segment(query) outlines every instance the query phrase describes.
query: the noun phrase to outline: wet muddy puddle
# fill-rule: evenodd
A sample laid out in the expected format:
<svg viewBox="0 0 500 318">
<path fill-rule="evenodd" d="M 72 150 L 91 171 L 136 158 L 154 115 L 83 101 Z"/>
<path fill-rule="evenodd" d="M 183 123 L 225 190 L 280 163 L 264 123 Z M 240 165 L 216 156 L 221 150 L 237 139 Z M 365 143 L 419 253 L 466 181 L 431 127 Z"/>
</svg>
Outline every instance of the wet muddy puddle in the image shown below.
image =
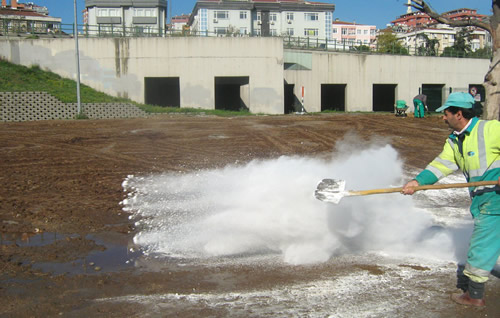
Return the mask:
<svg viewBox="0 0 500 318">
<path fill-rule="evenodd" d="M 91 241 L 100 248 L 91 251 L 85 257 L 64 261 L 64 259 L 52 262 L 36 262 L 29 258 L 29 253 L 26 258 L 21 260 L 23 265 L 30 265 L 33 269 L 54 275 L 67 274 L 71 275 L 86 274 L 94 274 L 116 272 L 135 267 L 135 260 L 142 255 L 142 252 L 130 243 L 130 239 L 122 235 L 116 235 L 111 233 L 91 234 L 82 236 L 78 234 L 67 234 L 44 232 L 38 233 L 0 233 L 0 246 L 15 246 L 19 248 L 42 248 L 50 246 L 57 248 L 58 244 L 63 244 L 68 240 L 80 238 L 86 240 Z"/>
</svg>

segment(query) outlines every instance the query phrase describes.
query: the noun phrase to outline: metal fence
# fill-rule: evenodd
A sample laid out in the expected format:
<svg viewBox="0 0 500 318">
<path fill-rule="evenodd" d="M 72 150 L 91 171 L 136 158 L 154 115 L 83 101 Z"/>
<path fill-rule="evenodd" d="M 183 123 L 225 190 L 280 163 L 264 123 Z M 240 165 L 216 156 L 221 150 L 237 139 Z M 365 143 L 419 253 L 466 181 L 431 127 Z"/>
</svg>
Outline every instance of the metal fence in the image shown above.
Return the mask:
<svg viewBox="0 0 500 318">
<path fill-rule="evenodd" d="M 375 43 L 368 45 L 357 45 L 346 42 L 324 39 L 304 37 L 298 37 L 284 36 L 284 47 L 292 49 L 322 50 L 329 51 L 375 54 L 389 54 L 400 55 L 423 56 L 470 58 L 484 58 L 490 59 L 492 56 L 492 52 L 491 48 L 474 52 L 460 52 L 451 50 L 442 52 L 430 52 L 418 47 L 407 47 L 400 45 L 394 45 L 391 47 L 380 48 L 377 43 Z"/>
<path fill-rule="evenodd" d="M 475 52 L 459 52 L 451 50 L 443 53 L 428 52 L 417 47 L 406 47 L 399 45 L 395 45 L 391 48 L 380 48 L 377 44 L 363 45 L 358 45 L 348 42 L 343 42 L 315 37 L 299 37 L 283 35 L 284 48 L 295 49 L 316 50 L 371 54 L 387 54 L 421 56 L 427 56 L 481 58 L 492 58 L 492 49 L 482 50 Z M 90 25 L 86 24 L 77 26 L 79 37 L 96 37 L 100 38 L 105 37 L 251 37 L 255 36 L 260 37 L 260 34 L 241 34 L 237 32 L 219 32 L 215 33 L 207 32 L 196 32 L 188 30 L 169 30 L 158 28 L 141 26 L 131 27 L 127 27 L 120 25 Z M 10 36 L 34 38 L 39 38 L 50 37 L 54 38 L 61 37 L 73 37 L 74 29 L 74 24 L 63 24 L 36 26 L 25 23 L 2 20 L 0 27 L 0 36 Z"/>
</svg>

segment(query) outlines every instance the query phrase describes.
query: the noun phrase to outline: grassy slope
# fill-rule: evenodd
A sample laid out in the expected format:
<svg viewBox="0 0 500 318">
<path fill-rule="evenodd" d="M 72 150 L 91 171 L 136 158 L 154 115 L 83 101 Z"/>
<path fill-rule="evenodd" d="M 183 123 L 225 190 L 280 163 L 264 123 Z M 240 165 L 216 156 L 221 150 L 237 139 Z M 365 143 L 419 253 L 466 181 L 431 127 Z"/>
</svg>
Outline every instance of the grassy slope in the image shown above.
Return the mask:
<svg viewBox="0 0 500 318">
<path fill-rule="evenodd" d="M 68 103 L 77 103 L 76 88 L 76 81 L 63 78 L 54 73 L 41 70 L 38 66 L 27 67 L 10 63 L 0 59 L 0 91 L 20 92 L 29 91 L 45 91 L 56 97 L 63 102 Z M 85 85 L 81 85 L 81 103 L 112 102 L 129 102 L 128 100 L 112 97 L 97 91 Z"/>
<path fill-rule="evenodd" d="M 42 70 L 37 66 L 28 67 L 14 64 L 0 59 L 0 92 L 14 92 L 43 91 L 49 93 L 65 103 L 77 103 L 76 82 L 72 80 L 64 78 L 54 73 Z M 97 91 L 81 83 L 80 88 L 81 103 L 110 103 L 117 102 L 134 104 L 149 113 L 160 113 L 173 112 L 186 113 L 190 112 L 199 113 L 204 113 L 222 116 L 248 115 L 251 113 L 244 111 L 236 112 L 232 111 L 214 110 L 208 110 L 185 108 L 167 107 L 139 104 L 127 99 L 114 97 L 108 95 Z"/>
</svg>

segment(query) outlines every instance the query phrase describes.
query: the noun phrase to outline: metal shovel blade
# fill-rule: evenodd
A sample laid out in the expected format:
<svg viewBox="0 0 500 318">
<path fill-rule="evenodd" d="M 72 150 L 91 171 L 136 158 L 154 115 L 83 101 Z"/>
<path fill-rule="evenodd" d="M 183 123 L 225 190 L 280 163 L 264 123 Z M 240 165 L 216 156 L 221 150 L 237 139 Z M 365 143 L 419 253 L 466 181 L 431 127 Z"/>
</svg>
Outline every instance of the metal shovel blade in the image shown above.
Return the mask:
<svg viewBox="0 0 500 318">
<path fill-rule="evenodd" d="M 346 182 L 345 180 L 333 179 L 324 179 L 317 185 L 317 189 L 315 191 L 315 196 L 318 200 L 338 204 L 345 195 L 345 190 L 344 192 Z"/>
</svg>

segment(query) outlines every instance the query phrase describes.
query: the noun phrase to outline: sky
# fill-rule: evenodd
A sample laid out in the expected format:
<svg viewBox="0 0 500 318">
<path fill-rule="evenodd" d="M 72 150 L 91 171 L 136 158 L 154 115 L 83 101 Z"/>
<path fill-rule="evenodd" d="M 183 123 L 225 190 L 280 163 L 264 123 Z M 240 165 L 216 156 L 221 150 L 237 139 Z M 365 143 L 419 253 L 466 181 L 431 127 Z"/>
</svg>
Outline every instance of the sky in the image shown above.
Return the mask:
<svg viewBox="0 0 500 318">
<path fill-rule="evenodd" d="M 407 0 L 314 0 L 316 1 L 335 4 L 334 19 L 349 22 L 355 22 L 361 24 L 376 25 L 377 28 L 383 28 L 389 23 L 400 15 L 406 13 L 406 6 Z M 444 12 L 460 8 L 468 8 L 477 9 L 478 13 L 491 15 L 492 1 L 488 0 L 431 0 L 427 2 L 438 12 Z M 48 7 L 50 16 L 62 18 L 62 23 L 66 24 L 70 24 L 74 22 L 74 0 L 17 0 L 21 3 L 28 2 L 33 2 L 38 5 Z M 171 16 L 191 13 L 191 12 L 197 0 L 168 0 L 171 2 L 168 7 L 172 9 Z M 85 7 L 85 0 L 77 0 L 78 23 L 82 24 L 82 16 L 81 12 Z"/>
</svg>

